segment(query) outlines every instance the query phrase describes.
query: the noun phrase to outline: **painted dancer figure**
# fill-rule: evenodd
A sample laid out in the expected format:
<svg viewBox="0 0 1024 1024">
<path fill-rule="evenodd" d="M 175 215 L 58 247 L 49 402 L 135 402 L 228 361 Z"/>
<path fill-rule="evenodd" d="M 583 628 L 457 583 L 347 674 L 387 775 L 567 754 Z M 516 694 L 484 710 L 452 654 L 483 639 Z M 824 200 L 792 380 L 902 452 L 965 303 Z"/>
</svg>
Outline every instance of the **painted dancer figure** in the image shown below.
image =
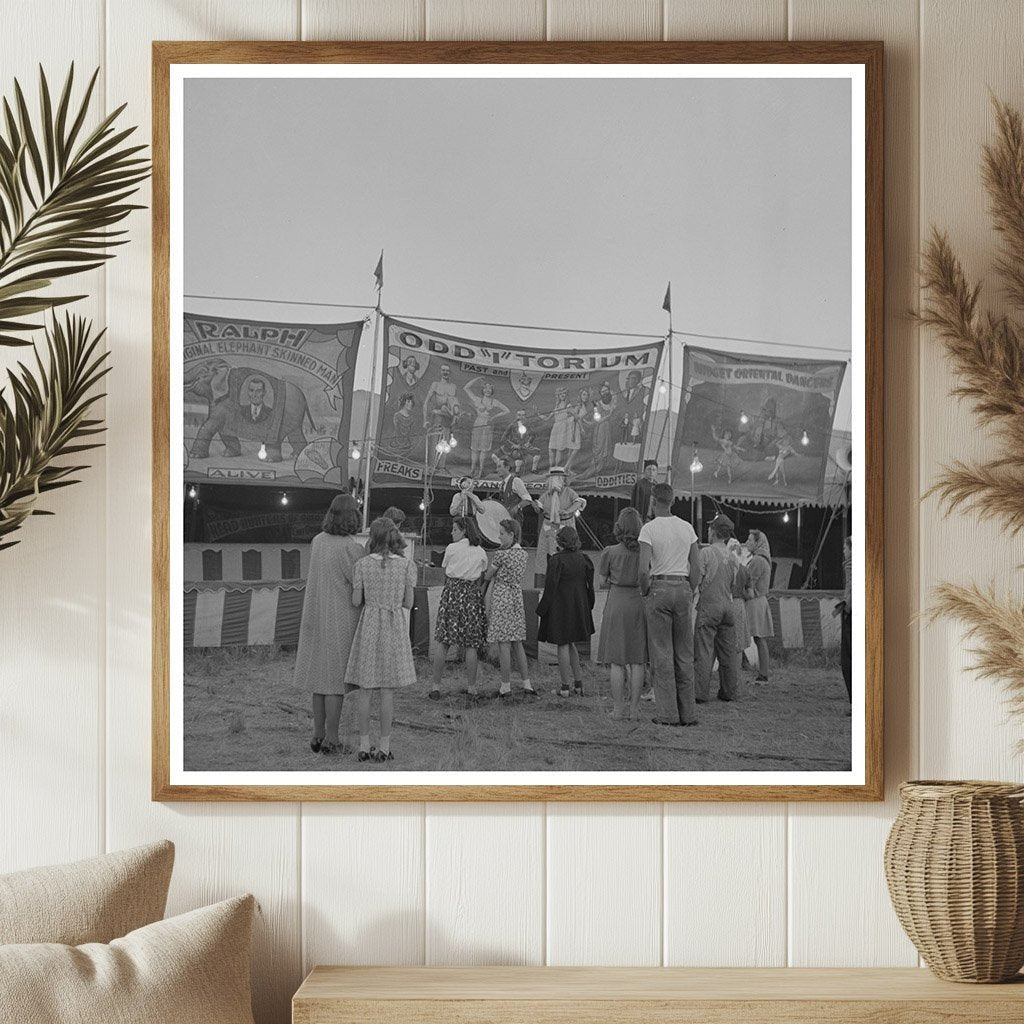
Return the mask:
<svg viewBox="0 0 1024 1024">
<path fill-rule="evenodd" d="M 581 446 L 580 429 L 578 419 L 578 407 L 570 403 L 568 388 L 558 387 L 555 394 L 555 408 L 549 413 L 545 414 L 545 418 L 553 421 L 548 443 L 549 465 L 564 465 Z"/>
<path fill-rule="evenodd" d="M 576 456 L 585 445 L 585 441 L 588 430 L 594 425 L 593 414 L 594 404 L 591 398 L 590 388 L 584 387 L 579 390 L 576 402 L 573 407 L 576 425 L 574 432 L 575 448 L 570 447 L 566 457 L 564 467 L 567 474 L 571 472 L 571 466 Z"/>
<path fill-rule="evenodd" d="M 773 467 L 768 477 L 769 481 L 775 483 L 777 487 L 783 488 L 788 486 L 785 470 L 785 461 L 788 457 L 797 453 L 787 432 L 782 429 L 777 442 L 778 446 L 777 453 L 773 456 L 767 456 L 765 461 L 774 461 Z"/>
<path fill-rule="evenodd" d="M 716 427 L 712 425 L 712 437 L 721 449 L 715 460 L 714 478 L 718 479 L 722 470 L 726 472 L 728 482 L 732 484 L 732 470 L 740 464 L 739 446 L 734 441 L 731 429 L 724 429 L 720 435 Z"/>
<path fill-rule="evenodd" d="M 464 390 L 474 408 L 476 415 L 472 429 L 470 449 L 471 453 L 470 474 L 477 474 L 482 478 L 485 474 L 485 463 L 494 445 L 493 421 L 509 414 L 510 409 L 494 397 L 495 392 L 494 383 L 479 376 L 465 384 Z M 484 380 L 479 394 L 475 390 L 480 380 Z"/>
</svg>

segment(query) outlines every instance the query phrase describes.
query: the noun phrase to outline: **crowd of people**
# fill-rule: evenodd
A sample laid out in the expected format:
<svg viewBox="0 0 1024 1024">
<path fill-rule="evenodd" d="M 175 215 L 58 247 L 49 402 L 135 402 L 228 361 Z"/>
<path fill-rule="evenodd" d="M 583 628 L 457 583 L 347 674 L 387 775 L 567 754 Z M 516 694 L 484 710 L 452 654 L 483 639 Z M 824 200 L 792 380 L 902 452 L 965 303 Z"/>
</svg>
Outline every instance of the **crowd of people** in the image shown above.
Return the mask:
<svg viewBox="0 0 1024 1024">
<path fill-rule="evenodd" d="M 691 524 L 671 513 L 674 495 L 670 484 L 649 482 L 647 516 L 632 506 L 619 513 L 614 530 L 615 543 L 603 549 L 595 564 L 581 549 L 579 533 L 560 513 L 575 506 L 575 497 L 555 488 L 555 502 L 523 498 L 507 483 L 509 514 L 499 527 L 500 548 L 488 555 L 471 514 L 454 515 L 443 561 L 444 583 L 436 616 L 428 698 L 441 700 L 448 656 L 458 650 L 469 700 L 478 700 L 479 654 L 489 645 L 496 646 L 501 680 L 499 698 L 511 698 L 513 664 L 525 698 L 537 699 L 525 650 L 527 630 L 524 582 L 530 556 L 521 544 L 520 509 L 538 503 L 553 526 L 546 562 L 543 591 L 536 607 L 538 640 L 556 647 L 561 699 L 585 694 L 586 684 L 577 645 L 593 639 L 596 588 L 609 588 L 594 660 L 609 667 L 613 720 L 637 720 L 642 699 L 654 700 L 654 723 L 673 728 L 698 724 L 698 706 L 711 700 L 734 701 L 740 694 L 744 650 L 756 668 L 755 683 L 769 682 L 768 640 L 774 631 L 767 597 L 771 578 L 771 555 L 767 535 L 753 529 L 741 545 L 732 521 L 722 513 L 709 524 L 709 543 L 702 547 Z M 367 544 L 359 539 L 360 505 L 347 494 L 334 498 L 312 546 L 295 671 L 295 684 L 312 694 L 313 751 L 330 755 L 340 749 L 339 726 L 345 696 L 357 701 L 360 761 L 392 761 L 391 740 L 395 690 L 417 684 L 406 610 L 413 606 L 416 571 L 396 522 L 405 517 L 395 508 L 371 522 Z M 371 695 L 380 690 L 379 742 L 370 744 Z M 844 613 L 844 640 L 848 633 L 848 595 Z M 472 511 L 467 498 L 457 510 Z"/>
</svg>

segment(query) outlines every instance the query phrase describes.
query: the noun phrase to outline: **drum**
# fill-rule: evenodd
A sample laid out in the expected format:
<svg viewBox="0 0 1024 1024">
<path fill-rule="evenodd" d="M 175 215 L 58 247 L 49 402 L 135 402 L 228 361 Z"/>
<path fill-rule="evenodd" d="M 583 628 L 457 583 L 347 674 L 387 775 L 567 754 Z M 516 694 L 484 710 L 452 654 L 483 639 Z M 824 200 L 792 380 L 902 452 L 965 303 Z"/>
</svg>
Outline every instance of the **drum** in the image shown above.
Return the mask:
<svg viewBox="0 0 1024 1024">
<path fill-rule="evenodd" d="M 476 511 L 475 518 L 479 530 L 486 546 L 493 547 L 500 547 L 499 531 L 500 523 L 504 520 L 510 518 L 510 514 L 503 504 L 495 500 L 482 500 L 480 510 Z"/>
</svg>

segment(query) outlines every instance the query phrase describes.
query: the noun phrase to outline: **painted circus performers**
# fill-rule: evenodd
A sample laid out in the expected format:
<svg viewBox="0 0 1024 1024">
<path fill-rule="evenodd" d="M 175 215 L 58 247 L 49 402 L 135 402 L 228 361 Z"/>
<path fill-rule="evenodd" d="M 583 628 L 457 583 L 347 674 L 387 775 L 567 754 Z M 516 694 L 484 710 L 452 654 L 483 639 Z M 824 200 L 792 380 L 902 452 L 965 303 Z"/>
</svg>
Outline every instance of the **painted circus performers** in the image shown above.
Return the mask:
<svg viewBox="0 0 1024 1024">
<path fill-rule="evenodd" d="M 437 482 L 455 480 L 466 474 L 480 480 L 499 479 L 503 460 L 508 459 L 528 486 L 542 486 L 551 467 L 562 466 L 580 491 L 628 498 L 639 471 L 663 342 L 614 349 L 553 351 L 503 346 L 435 333 L 385 316 L 384 368 L 381 380 L 382 400 L 372 480 L 373 487 L 401 486 L 426 476 Z"/>
</svg>

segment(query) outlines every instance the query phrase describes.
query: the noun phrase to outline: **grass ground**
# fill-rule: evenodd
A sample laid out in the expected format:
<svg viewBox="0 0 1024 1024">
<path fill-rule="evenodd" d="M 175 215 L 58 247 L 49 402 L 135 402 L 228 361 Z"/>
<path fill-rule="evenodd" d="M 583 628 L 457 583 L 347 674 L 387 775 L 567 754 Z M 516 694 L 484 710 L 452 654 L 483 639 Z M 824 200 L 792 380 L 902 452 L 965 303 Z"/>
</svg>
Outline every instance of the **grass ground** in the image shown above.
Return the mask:
<svg viewBox="0 0 1024 1024">
<path fill-rule="evenodd" d="M 586 695 L 580 698 L 559 699 L 557 668 L 549 663 L 532 666 L 534 685 L 542 696 L 528 699 L 517 693 L 510 702 L 496 697 L 500 681 L 496 667 L 482 663 L 479 683 L 484 699 L 472 702 L 466 697 L 462 665 L 449 664 L 441 702 L 427 699 L 429 667 L 425 660 L 417 660 L 419 684 L 397 692 L 392 747 L 396 760 L 383 765 L 356 761 L 355 702 L 344 707 L 341 732 L 347 751 L 329 757 L 311 752 L 308 743 L 312 730 L 308 694 L 292 688 L 295 653 L 268 648 L 225 648 L 185 651 L 184 702 L 185 767 L 189 770 L 366 771 L 412 770 L 661 771 L 848 771 L 852 738 L 849 705 L 837 664 L 819 656 L 797 655 L 774 667 L 769 686 L 753 686 L 747 674 L 741 699 L 730 704 L 714 700 L 700 707 L 700 726 L 683 730 L 653 724 L 653 704 L 641 702 L 641 721 L 612 721 L 608 671 L 602 666 L 585 665 Z"/>
</svg>

